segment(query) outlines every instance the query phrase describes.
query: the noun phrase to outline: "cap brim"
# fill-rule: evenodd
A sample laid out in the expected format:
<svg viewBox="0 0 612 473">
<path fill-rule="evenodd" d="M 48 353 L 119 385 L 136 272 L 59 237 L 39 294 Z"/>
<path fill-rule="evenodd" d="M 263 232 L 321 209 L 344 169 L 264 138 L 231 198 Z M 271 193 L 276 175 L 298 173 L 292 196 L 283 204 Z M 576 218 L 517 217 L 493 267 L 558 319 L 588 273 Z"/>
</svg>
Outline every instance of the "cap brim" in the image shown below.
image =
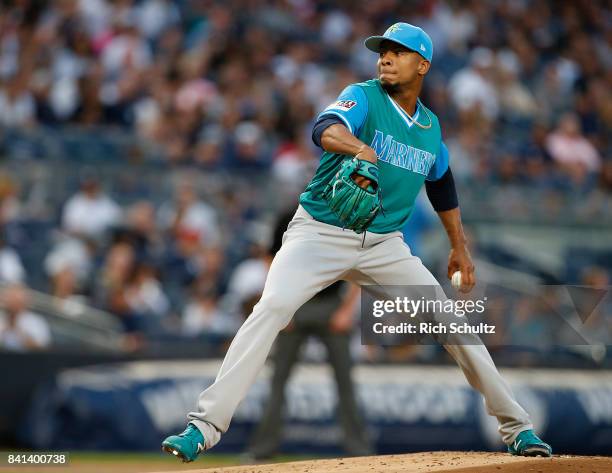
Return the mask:
<svg viewBox="0 0 612 473">
<path fill-rule="evenodd" d="M 395 43 L 411 51 L 419 52 L 404 44 L 399 41 L 383 36 L 371 36 L 364 41 L 364 45 L 370 50 L 374 52 L 380 52 L 380 46 L 383 41 L 387 41 Z"/>
<path fill-rule="evenodd" d="M 379 52 L 381 43 L 385 40 L 389 40 L 390 39 L 383 37 L 385 36 L 370 36 L 364 41 L 364 45 L 370 50 L 374 52 Z"/>
</svg>

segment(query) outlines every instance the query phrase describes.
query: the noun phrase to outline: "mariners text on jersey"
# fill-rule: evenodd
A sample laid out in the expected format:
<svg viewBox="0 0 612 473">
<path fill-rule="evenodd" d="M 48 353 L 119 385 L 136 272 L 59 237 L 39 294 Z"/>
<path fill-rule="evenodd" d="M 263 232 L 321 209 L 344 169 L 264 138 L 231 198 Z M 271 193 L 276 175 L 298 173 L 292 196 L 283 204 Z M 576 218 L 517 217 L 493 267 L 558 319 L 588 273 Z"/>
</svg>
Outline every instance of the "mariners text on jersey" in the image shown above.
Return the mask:
<svg viewBox="0 0 612 473">
<path fill-rule="evenodd" d="M 384 135 L 380 130 L 375 130 L 375 134 L 370 146 L 376 153 L 379 160 L 402 168 L 407 169 L 422 175 L 427 176 L 434 163 L 436 156 L 429 152 L 405 144 L 395 140 L 392 135 Z"/>
</svg>

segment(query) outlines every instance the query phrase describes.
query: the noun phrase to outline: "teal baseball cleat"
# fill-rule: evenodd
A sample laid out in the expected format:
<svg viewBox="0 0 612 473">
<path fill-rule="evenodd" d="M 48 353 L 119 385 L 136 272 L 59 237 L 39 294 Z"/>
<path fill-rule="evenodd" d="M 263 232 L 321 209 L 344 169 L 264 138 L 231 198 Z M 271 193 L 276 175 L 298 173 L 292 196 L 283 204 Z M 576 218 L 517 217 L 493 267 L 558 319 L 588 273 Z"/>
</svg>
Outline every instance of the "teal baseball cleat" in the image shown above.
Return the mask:
<svg viewBox="0 0 612 473">
<path fill-rule="evenodd" d="M 537 456 L 550 457 L 552 456 L 552 450 L 551 446 L 544 442 L 535 434 L 533 430 L 527 430 L 518 434 L 514 442 L 508 446 L 508 452 L 513 455 L 533 457 Z"/>
<path fill-rule="evenodd" d="M 184 431 L 180 434 L 167 437 L 162 443 L 162 450 L 180 458 L 184 462 L 193 462 L 201 452 L 205 450 L 205 440 L 203 435 L 197 427 L 190 423 Z"/>
</svg>

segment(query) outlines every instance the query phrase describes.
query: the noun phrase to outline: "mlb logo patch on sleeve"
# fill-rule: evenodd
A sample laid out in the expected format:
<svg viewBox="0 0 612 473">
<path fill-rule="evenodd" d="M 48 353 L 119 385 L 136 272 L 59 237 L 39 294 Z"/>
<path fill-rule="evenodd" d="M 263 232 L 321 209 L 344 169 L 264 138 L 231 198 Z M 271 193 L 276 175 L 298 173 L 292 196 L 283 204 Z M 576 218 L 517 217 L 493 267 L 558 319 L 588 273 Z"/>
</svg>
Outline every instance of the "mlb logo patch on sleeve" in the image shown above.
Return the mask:
<svg viewBox="0 0 612 473">
<path fill-rule="evenodd" d="M 344 111 L 348 111 L 352 108 L 357 104 L 357 102 L 353 100 L 339 100 L 329 106 L 328 109 L 338 109 Z"/>
</svg>

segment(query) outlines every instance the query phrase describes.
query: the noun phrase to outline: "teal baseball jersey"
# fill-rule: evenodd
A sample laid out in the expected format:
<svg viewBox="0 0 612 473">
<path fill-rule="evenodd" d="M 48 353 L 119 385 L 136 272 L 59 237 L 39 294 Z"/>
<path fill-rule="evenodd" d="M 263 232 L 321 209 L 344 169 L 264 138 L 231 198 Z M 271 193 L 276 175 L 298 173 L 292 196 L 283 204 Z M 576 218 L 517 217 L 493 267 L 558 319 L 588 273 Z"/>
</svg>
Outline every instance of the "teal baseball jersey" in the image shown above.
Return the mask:
<svg viewBox="0 0 612 473">
<path fill-rule="evenodd" d="M 416 198 L 425 180 L 437 180 L 447 171 L 449 159 L 448 151 L 442 140 L 438 118 L 419 101 L 413 119 L 388 95 L 377 79 L 348 86 L 339 96 L 338 100 L 325 109 L 319 116 L 335 116 L 342 120 L 352 134 L 373 148 L 377 155 L 380 176 L 379 185 L 384 210 L 379 213 L 367 230 L 374 233 L 386 233 L 401 230 L 409 218 Z M 353 156 L 323 152 L 319 166 L 313 178 L 300 197 L 300 204 L 318 221 L 341 227 L 343 225 L 330 210 L 321 195 L 343 160 Z M 412 121 L 416 121 L 428 128 L 417 126 Z"/>
</svg>

